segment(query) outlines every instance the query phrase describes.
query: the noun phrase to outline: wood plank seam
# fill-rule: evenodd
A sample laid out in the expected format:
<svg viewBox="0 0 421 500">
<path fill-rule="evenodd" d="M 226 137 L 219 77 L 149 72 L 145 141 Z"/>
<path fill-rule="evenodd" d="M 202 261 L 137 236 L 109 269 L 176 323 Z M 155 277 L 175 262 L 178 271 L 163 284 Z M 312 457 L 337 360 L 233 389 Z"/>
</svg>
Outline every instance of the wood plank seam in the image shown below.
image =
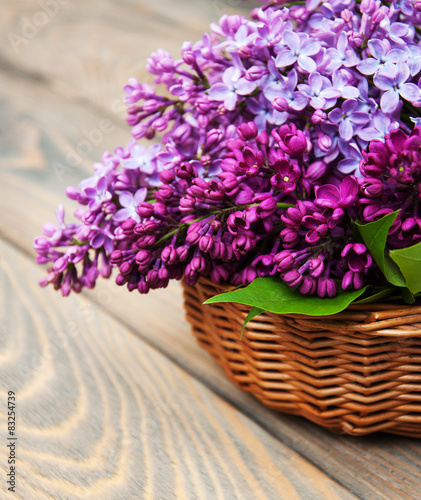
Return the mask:
<svg viewBox="0 0 421 500">
<path fill-rule="evenodd" d="M 104 308 L 93 296 L 88 290 L 80 294 L 89 301 L 95 308 L 99 308 L 103 314 L 117 321 L 125 328 L 131 331 L 139 338 L 149 346 L 158 352 L 179 368 L 185 373 L 192 377 L 205 386 L 217 396 L 248 418 L 264 430 L 270 435 L 284 444 L 314 466 L 322 473 L 329 477 L 332 481 L 343 487 L 349 489 L 349 485 L 342 484 L 337 478 L 323 470 L 318 463 L 313 460 L 311 454 L 306 454 L 297 446 L 292 439 L 288 444 L 277 432 L 273 432 L 273 429 L 258 418 L 254 413 L 246 411 L 246 408 L 236 403 L 227 396 L 224 392 L 220 390 L 218 384 L 214 384 L 191 369 L 174 356 L 171 356 L 168 351 L 159 348 L 159 345 L 155 344 L 147 337 L 143 335 L 141 330 L 134 331 L 133 326 L 126 322 L 120 317 L 108 309 Z M 17 247 L 14 242 L 8 241 L 9 245 L 13 246 L 16 250 L 22 253 L 30 259 L 34 256 L 26 249 Z M 357 497 L 363 499 L 355 491 L 349 490 Z M 190 341 L 195 342 L 192 335 Z M 232 390 L 236 390 L 234 384 Z"/>
</svg>

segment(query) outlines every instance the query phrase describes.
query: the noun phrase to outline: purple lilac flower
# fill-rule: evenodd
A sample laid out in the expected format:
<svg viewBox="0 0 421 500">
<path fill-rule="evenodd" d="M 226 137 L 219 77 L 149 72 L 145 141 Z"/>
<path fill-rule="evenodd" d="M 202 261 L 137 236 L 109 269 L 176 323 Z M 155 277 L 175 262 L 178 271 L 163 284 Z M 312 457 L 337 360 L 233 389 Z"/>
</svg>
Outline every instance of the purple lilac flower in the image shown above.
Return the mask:
<svg viewBox="0 0 421 500">
<path fill-rule="evenodd" d="M 285 22 L 283 13 L 280 11 L 275 11 L 271 9 L 264 11 L 259 11 L 258 15 L 260 22 L 257 27 L 257 33 L 258 35 L 255 41 L 255 45 L 262 47 L 274 47 L 281 41 L 284 30 L 291 30 L 292 26 L 290 21 Z"/>
<path fill-rule="evenodd" d="M 319 52 L 321 47 L 318 41 L 313 40 L 305 33 L 298 34 L 292 31 L 288 30 L 284 32 L 283 39 L 286 48 L 282 48 L 277 52 L 276 63 L 277 67 L 284 68 L 293 65 L 296 61 L 300 69 L 309 73 L 314 72 L 317 67 L 316 62 L 309 56 L 314 56 Z"/>
<path fill-rule="evenodd" d="M 372 265 L 373 261 L 365 245 L 361 243 L 349 243 L 342 249 L 341 256 L 344 261 L 344 268 L 345 266 L 349 269 L 345 273 L 342 280 L 342 288 L 345 290 L 351 286 L 356 289 L 362 288 L 364 284 L 364 277 Z"/>
<path fill-rule="evenodd" d="M 326 68 L 326 71 L 330 73 L 343 67 L 353 67 L 357 65 L 359 61 L 359 59 L 353 48 L 349 47 L 348 38 L 346 32 L 342 31 L 337 38 L 337 47 L 329 47 L 327 50 L 327 55 L 331 61 Z"/>
<path fill-rule="evenodd" d="M 94 175 L 81 181 L 79 184 L 79 190 L 84 191 L 87 187 L 91 188 L 96 189 L 98 185 L 98 183 L 101 178 L 105 178 L 106 182 L 109 182 L 113 174 L 114 166 L 112 162 L 103 162 L 106 164 L 100 163 L 94 163 L 93 167 L 94 169 Z"/>
<path fill-rule="evenodd" d="M 340 207 L 343 209 L 355 205 L 359 191 L 359 185 L 355 178 L 351 176 L 347 176 L 342 181 L 339 187 L 330 184 L 326 184 L 316 189 L 315 205 L 319 207 L 327 207 L 335 210 Z"/>
<path fill-rule="evenodd" d="M 57 221 L 57 224 L 49 223 L 45 224 L 42 230 L 44 234 L 50 238 L 49 243 L 53 246 L 57 244 L 65 235 L 65 231 L 69 229 L 65 222 L 65 211 L 63 205 L 59 205 L 55 213 Z M 75 229 L 75 225 L 71 225 L 71 229 Z"/>
<path fill-rule="evenodd" d="M 345 158 L 341 160 L 338 164 L 338 170 L 344 174 L 355 174 L 356 176 L 360 176 L 359 167 L 362 159 L 362 155 L 360 149 L 356 143 L 350 143 L 347 147 L 347 151 L 345 155 Z"/>
<path fill-rule="evenodd" d="M 248 81 L 243 77 L 240 69 L 235 67 L 231 67 L 224 71 L 222 79 L 223 81 L 219 83 L 215 83 L 209 90 L 209 95 L 212 100 L 223 101 L 226 109 L 232 111 L 236 105 L 238 96 L 250 95 L 255 89 L 257 85 L 255 82 Z"/>
<path fill-rule="evenodd" d="M 285 88 L 286 80 L 287 80 L 281 71 L 276 66 L 275 60 L 272 56 L 267 63 L 267 74 L 260 79 L 260 83 L 259 87 L 262 91 L 264 96 L 270 101 L 277 97 L 282 95 Z"/>
<path fill-rule="evenodd" d="M 145 200 L 147 192 L 147 188 L 138 189 L 134 195 L 127 191 L 122 191 L 119 196 L 119 202 L 122 207 L 124 207 L 119 210 L 113 215 L 113 219 L 118 222 L 130 218 L 136 221 L 136 222 L 140 222 L 140 217 L 136 210 L 139 204 Z"/>
<path fill-rule="evenodd" d="M 334 72 L 332 76 L 332 84 L 333 88 L 341 92 L 341 97 L 345 99 L 351 99 L 359 97 L 360 93 L 360 89 L 350 83 L 354 81 L 352 75 L 347 69 L 341 69 Z"/>
<path fill-rule="evenodd" d="M 317 71 L 309 75 L 308 84 L 299 84 L 298 88 L 304 96 L 310 99 L 309 104 L 315 109 L 327 109 L 331 108 L 336 104 L 337 98 L 341 97 L 341 91 L 332 87 L 331 81 L 326 77 L 321 76 Z"/>
<path fill-rule="evenodd" d="M 394 112 L 397 108 L 399 104 L 399 96 L 410 102 L 417 102 L 420 98 L 420 90 L 418 86 L 413 83 L 407 81 L 410 75 L 410 72 L 408 66 L 404 61 L 400 61 L 397 65 L 393 65 L 389 64 L 382 69 L 378 70 L 374 77 L 374 82 L 377 88 L 378 88 L 384 92 L 381 98 L 380 104 L 383 111 L 388 114 Z"/>
<path fill-rule="evenodd" d="M 156 167 L 155 163 L 157 154 L 160 150 L 160 144 L 153 144 L 147 151 L 144 145 L 136 145 L 132 148 L 130 153 L 130 157 L 122 159 L 121 163 L 124 168 L 131 169 L 138 169 L 144 173 L 149 174 L 149 175 L 153 173 Z"/>
<path fill-rule="evenodd" d="M 377 110 L 371 117 L 371 121 L 370 126 L 365 128 L 361 129 L 357 132 L 357 136 L 365 141 L 369 141 L 377 139 L 384 140 L 386 135 L 390 132 L 398 127 L 399 125 L 397 121 L 392 121 L 390 117 L 381 110 Z"/>
<path fill-rule="evenodd" d="M 104 203 L 108 201 L 112 198 L 112 194 L 107 190 L 108 187 L 106 178 L 103 176 L 98 179 L 98 181 L 94 187 L 88 187 L 84 189 L 84 193 L 89 200 L 89 210 L 95 210 L 101 206 Z"/>
<path fill-rule="evenodd" d="M 248 56 L 251 52 L 250 48 L 258 36 L 256 32 L 249 33 L 248 27 L 245 25 L 241 25 L 238 29 L 234 35 L 233 39 L 227 40 L 219 44 L 229 52 L 239 53 L 244 56 Z"/>
<path fill-rule="evenodd" d="M 400 248 L 414 244 L 420 241 L 421 237 L 419 226 L 420 219 L 418 209 L 418 203 L 420 196 L 418 186 L 421 179 L 421 158 L 419 154 L 419 149 L 421 145 L 421 129 L 417 126 L 412 131 L 409 136 L 399 129 L 393 131 L 385 137 L 385 142 L 375 141 L 371 142 L 367 151 L 363 152 L 363 157 L 360 167 L 364 177 L 361 181 L 363 198 L 360 211 L 360 217 L 363 222 L 370 222 L 379 218 L 383 215 L 399 209 L 398 215 L 389 232 L 388 242 L 390 246 Z M 396 189 L 397 183 L 401 189 Z"/>
<path fill-rule="evenodd" d="M 407 38 L 410 34 L 409 26 L 405 23 L 399 22 L 391 22 L 390 18 L 385 16 L 383 23 L 383 29 L 388 33 L 389 39 L 399 45 L 404 45 L 408 41 Z"/>
<path fill-rule="evenodd" d="M 309 1 L 306 5 L 287 6 L 282 1 L 268 2 L 252 12 L 251 18 L 224 15 L 199 41 L 183 43 L 179 60 L 162 49 L 152 54 L 147 64 L 156 84 L 164 84 L 165 92 L 131 78 L 125 89 L 129 124 L 133 138 L 128 145 L 104 154 L 91 176 L 65 193 L 80 206 L 75 212 L 76 223 L 65 223 L 63 209 L 57 212 L 58 223 L 44 225 L 44 235 L 34 240 L 38 263 L 50 265 L 42 285 L 51 284 L 65 294 L 94 286 L 98 276 L 109 277 L 115 267 L 117 284 L 142 293 L 167 286 L 169 280 L 183 278 L 192 286 L 202 274 L 217 282 L 246 285 L 259 276 L 276 276 L 303 294 L 333 297 L 339 289 L 360 288 L 371 281 L 381 281 L 382 275 L 364 247 L 354 240 L 353 221 L 372 222 L 390 212 L 401 210 L 388 234 L 388 246 L 399 249 L 421 241 L 421 217 L 419 213 L 421 169 L 419 119 L 421 66 L 420 12 L 414 3 L 404 0 L 383 4 L 380 0 L 357 3 L 350 0 Z M 151 140 L 160 132 L 160 143 L 148 147 L 138 144 L 138 139 Z"/>
<path fill-rule="evenodd" d="M 407 46 L 406 45 L 406 49 L 409 53 L 409 57 L 406 61 L 412 77 L 420 73 L 421 69 L 421 48 L 417 45 L 411 44 Z"/>
<path fill-rule="evenodd" d="M 295 190 L 297 182 L 301 174 L 299 167 L 297 165 L 291 164 L 286 160 L 283 159 L 276 162 L 273 166 L 276 173 L 271 179 L 271 183 L 274 188 L 282 190 L 285 193 L 287 193 Z"/>
<path fill-rule="evenodd" d="M 399 47 L 391 48 L 390 42 L 387 40 L 383 40 L 373 39 L 368 42 L 368 47 L 372 57 L 365 59 L 358 63 L 357 68 L 359 71 L 365 75 L 374 75 L 378 70 L 382 68 L 388 63 L 397 63 L 401 61 L 406 62 L 410 54 L 406 47 Z"/>
<path fill-rule="evenodd" d="M 341 109 L 337 108 L 330 112 L 328 116 L 331 122 L 334 123 L 339 124 L 339 131 L 340 135 L 344 141 L 350 141 L 358 129 L 369 121 L 369 117 L 368 113 L 358 111 L 359 107 L 358 101 L 354 99 L 349 99 L 344 102 Z"/>
<path fill-rule="evenodd" d="M 264 94 L 267 99 L 272 100 L 276 99 L 279 96 L 286 100 L 288 107 L 296 111 L 300 111 L 304 109 L 308 101 L 307 97 L 297 90 L 298 75 L 295 69 L 292 69 L 283 80 L 283 82 L 275 85 L 270 85 L 264 90 Z"/>
<path fill-rule="evenodd" d="M 254 98 L 249 100 L 249 108 L 251 112 L 255 115 L 254 122 L 258 128 L 260 132 L 266 129 L 268 124 L 273 125 L 280 125 L 284 123 L 287 119 L 289 113 L 279 111 L 265 98 L 264 94 L 260 94 L 259 98 L 257 99 Z"/>
<path fill-rule="evenodd" d="M 93 235 L 90 239 L 89 243 L 92 248 L 97 249 L 103 247 L 106 252 L 110 253 L 113 249 L 114 245 L 113 244 L 114 236 L 112 232 L 112 228 L 111 224 L 107 224 L 106 226 L 102 227 L 96 226 L 94 223 L 91 227 L 91 231 L 95 233 Z"/>
</svg>

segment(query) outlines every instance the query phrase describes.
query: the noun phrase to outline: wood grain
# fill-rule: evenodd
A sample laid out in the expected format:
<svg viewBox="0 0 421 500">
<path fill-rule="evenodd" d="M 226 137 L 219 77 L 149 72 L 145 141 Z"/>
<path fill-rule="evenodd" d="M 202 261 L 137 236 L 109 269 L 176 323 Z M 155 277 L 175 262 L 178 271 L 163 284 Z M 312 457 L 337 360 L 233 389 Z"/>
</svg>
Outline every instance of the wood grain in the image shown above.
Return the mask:
<svg viewBox="0 0 421 500">
<path fill-rule="evenodd" d="M 378 498 L 391 499 L 416 498 L 420 479 L 421 446 L 419 442 L 397 437 L 386 436 L 357 439 L 335 436 L 303 420 L 270 412 L 249 396 L 233 387 L 208 356 L 195 345 L 184 319 L 181 294 L 178 284 L 174 284 L 167 290 L 156 292 L 141 298 L 135 294 L 129 294 L 123 289 L 113 286 L 112 282 L 105 282 L 87 295 L 97 306 L 112 313 L 116 319 L 127 326 L 216 393 L 239 408 L 283 442 L 304 456 L 361 498 Z M 32 236 L 39 234 L 41 225 L 46 221 L 52 221 L 55 208 L 62 201 L 65 185 L 77 182 L 89 169 L 92 158 L 86 157 L 80 166 L 71 170 L 60 180 L 51 170 L 52 161 L 64 161 L 66 148 L 73 148 L 82 135 L 79 130 L 95 128 L 100 115 L 70 104 L 39 86 L 31 84 L 15 76 L 3 75 L 8 86 L 0 89 L 0 97 L 7 103 L 17 124 L 26 119 L 38 132 L 38 156 L 42 156 L 43 162 L 35 168 L 17 169 L 2 163 L 0 194 L 0 233 L 8 240 L 19 246 L 26 254 L 31 255 Z M 138 311 L 141 303 L 146 309 L 166 311 L 159 316 L 161 330 L 156 332 L 156 316 L 146 316 L 139 321 Z M 114 147 L 116 138 L 126 134 L 116 125 L 115 133 L 106 137 L 96 149 Z M 19 103 L 12 99 L 12 89 L 20 93 Z M 18 148 L 13 154 L 24 155 Z M 411 458 L 406 454 L 409 446 Z"/>
<path fill-rule="evenodd" d="M 16 249 L 4 243 L 1 248 L 0 309 L 2 320 L 0 342 L 0 443 L 6 443 L 6 411 L 7 391 L 12 390 L 17 394 L 18 427 L 17 431 L 18 481 L 17 498 L 90 499 L 210 499 L 351 499 L 355 497 L 229 404 L 81 296 L 63 300 L 51 290 L 39 290 L 37 283 L 41 271 Z M 139 307 L 138 318 L 162 316 L 162 310 Z M 0 468 L 5 470 L 7 450 L 4 444 L 0 449 Z M 3 472 L 0 484 L 1 498 L 8 498 Z M 156 322 L 156 334 L 160 334 L 160 324 Z"/>
<path fill-rule="evenodd" d="M 106 0 L 88 2 L 81 0 L 45 0 L 41 3 L 24 0 L 2 0 L 2 15 L 0 19 L 0 56 L 11 69 L 41 76 L 52 90 L 65 97 L 77 102 L 86 101 L 124 123 L 123 86 L 132 75 L 151 84 L 153 79 L 145 70 L 146 60 L 149 55 L 161 47 L 172 53 L 174 57 L 179 58 L 181 45 L 186 40 L 194 42 L 201 39 L 211 22 L 216 22 L 223 13 L 246 12 L 259 3 L 255 1 L 229 0 L 160 0 L 156 2 L 129 0 L 120 1 Z M 45 16 L 45 25 L 41 20 Z"/>
<path fill-rule="evenodd" d="M 289 499 L 291 490 L 304 499 L 356 496 L 367 499 L 419 499 L 421 451 L 420 441 L 381 435 L 360 439 L 336 436 L 304 420 L 270 412 L 249 396 L 232 386 L 207 355 L 196 346 L 184 321 L 180 288 L 176 283 L 164 291 L 140 298 L 106 282 L 84 297 L 62 300 L 55 292 L 36 289 L 35 278 L 41 275 L 27 261 L 33 258 L 32 241 L 44 222 L 50 221 L 67 185 L 76 184 L 90 171 L 92 162 L 99 159 L 103 150 L 126 144 L 130 138 L 121 105 L 121 87 L 133 73 L 142 79 L 145 60 L 151 51 L 162 46 L 176 54 L 183 39 L 197 39 L 210 22 L 219 16 L 214 2 L 181 0 L 175 3 L 137 1 L 69 2 L 14 55 L 7 34 L 20 32 L 24 18 L 38 13 L 41 4 L 19 0 L 2 0 L 0 59 L 0 234 L 28 257 L 10 258 L 9 279 L 19 291 L 17 306 L 11 301 L 9 281 L 3 286 L 1 298 L 8 301 L 3 314 L 9 319 L 0 336 L 8 341 L 1 344 L 0 369 L 8 365 L 16 347 L 23 372 L 2 371 L 0 382 L 17 381 L 24 396 L 19 412 L 27 418 L 28 453 L 25 457 L 25 489 L 22 498 L 78 498 L 83 484 L 95 498 L 95 486 L 116 475 L 131 488 L 167 488 L 177 498 L 233 498 L 250 485 L 241 476 L 254 477 L 250 492 Z M 77 320 L 81 333 L 49 365 L 35 375 L 28 373 L 33 359 L 75 315 L 76 306 L 96 311 L 92 323 Z M 111 119 L 112 130 L 87 154 L 78 155 L 78 145 L 105 119 Z M 140 439 L 137 431 L 125 431 L 123 423 L 129 421 L 140 430 L 143 414 L 145 426 L 158 426 L 159 441 L 138 441 L 131 451 L 120 443 Z M 235 460 L 235 474 L 230 476 L 232 456 L 249 456 L 243 449 L 256 450 L 251 466 Z M 311 490 L 299 468 L 309 471 L 319 498 Z M 86 449 L 80 461 L 75 450 L 78 445 L 76 428 Z M 183 400 L 183 407 L 176 406 L 167 424 L 167 397 L 173 406 Z M 243 445 L 244 422 L 254 438 Z M 224 416 L 223 432 L 214 430 L 221 411 Z M 27 286 L 21 290 L 13 279 L 15 272 Z M 110 498 L 129 498 L 114 488 Z M 226 10 L 237 8 L 235 0 L 226 0 Z M 149 353 L 138 367 L 137 357 L 142 351 Z M 146 484 L 141 478 L 142 467 L 148 467 Z M 327 480 L 325 474 L 343 485 L 344 489 Z M 228 434 L 231 444 L 217 444 Z M 116 409 L 111 402 L 126 402 Z M 153 393 L 160 402 L 156 411 Z M 132 385 L 140 373 L 142 382 Z M 136 340 L 126 329 L 136 332 Z M 73 204 L 66 202 L 69 214 Z M 148 345 L 165 354 L 164 358 Z M 288 491 L 288 480 L 295 484 Z M 294 466 L 283 468 L 291 460 Z M 49 436 L 44 446 L 42 436 Z M 162 461 L 163 473 L 158 470 Z"/>
</svg>

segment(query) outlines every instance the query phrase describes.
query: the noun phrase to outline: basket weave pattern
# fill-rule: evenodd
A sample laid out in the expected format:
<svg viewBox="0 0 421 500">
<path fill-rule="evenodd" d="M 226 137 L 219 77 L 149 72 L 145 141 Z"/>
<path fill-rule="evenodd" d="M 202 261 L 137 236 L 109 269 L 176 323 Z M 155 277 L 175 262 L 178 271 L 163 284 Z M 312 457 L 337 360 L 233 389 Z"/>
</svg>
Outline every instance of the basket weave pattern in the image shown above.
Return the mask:
<svg viewBox="0 0 421 500">
<path fill-rule="evenodd" d="M 187 318 L 200 345 L 207 350 L 220 365 L 231 380 L 244 390 L 250 392 L 271 409 L 302 416 L 337 433 L 360 435 L 381 431 L 421 438 L 421 307 L 408 307 L 400 308 L 388 305 L 372 304 L 356 306 L 334 316 L 320 317 L 263 313 L 248 324 L 240 341 L 241 326 L 250 308 L 232 303 L 201 305 L 206 299 L 221 292 L 223 288 L 201 278 L 195 287 L 183 285 Z"/>
</svg>

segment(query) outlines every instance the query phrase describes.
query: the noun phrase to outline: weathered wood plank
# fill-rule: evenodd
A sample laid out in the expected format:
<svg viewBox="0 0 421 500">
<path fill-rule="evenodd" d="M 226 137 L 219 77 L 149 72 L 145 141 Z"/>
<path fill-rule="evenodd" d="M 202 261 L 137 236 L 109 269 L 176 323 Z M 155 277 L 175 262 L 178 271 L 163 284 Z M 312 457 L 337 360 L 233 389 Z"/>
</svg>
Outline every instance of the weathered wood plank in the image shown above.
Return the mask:
<svg viewBox="0 0 421 500">
<path fill-rule="evenodd" d="M 252 398 L 235 388 L 224 376 L 207 355 L 196 346 L 183 319 L 181 293 L 177 283 L 164 291 L 152 293 L 145 297 L 130 294 L 108 282 L 89 294 L 97 306 L 107 310 L 141 337 L 154 346 L 225 399 L 231 402 L 282 441 L 286 443 L 360 497 L 390 499 L 417 498 L 420 481 L 421 443 L 398 437 L 380 436 L 359 439 L 335 436 L 301 419 L 276 414 L 267 410 Z M 7 161 L 2 160 L 0 195 L 0 231 L 3 236 L 30 254 L 33 235 L 38 235 L 43 222 L 53 220 L 53 212 L 57 204 L 63 200 L 64 187 L 84 175 L 92 158 L 86 157 L 81 165 L 72 169 L 61 179 L 55 176 L 50 166 L 55 161 L 64 161 L 66 147 L 74 148 L 82 136 L 81 129 L 90 129 L 98 125 L 99 116 L 68 103 L 37 86 L 3 74 L 7 86 L 0 90 L 0 97 L 6 104 L 8 116 L 15 116 L 16 127 L 25 121 L 37 130 L 38 138 L 32 147 L 37 152 L 32 158 L 42 158 L 38 165 L 34 163 L 24 168 L 9 167 Z M 104 142 L 93 150 L 92 155 L 99 154 L 98 149 L 115 146 L 121 131 L 117 125 L 114 134 L 104 137 Z M 161 328 L 157 332 L 155 316 L 144 314 L 139 321 L 139 309 L 160 311 L 159 318 Z M 23 157 L 25 141 L 18 141 L 8 154 Z M 12 91 L 19 95 L 19 101 L 13 99 Z"/>
<path fill-rule="evenodd" d="M 81 296 L 63 300 L 51 290 L 41 290 L 35 285 L 41 270 L 14 248 L 5 243 L 1 246 L 0 291 L 0 442 L 1 498 L 105 499 L 130 498 L 159 499 L 288 499 L 351 499 L 355 497 L 211 391 Z M 7 413 L 5 408 L 9 390 L 16 392 L 18 421 L 17 434 L 17 496 L 8 494 L 5 480 L 9 451 L 6 446 Z M 155 310 L 139 307 L 138 318 L 154 316 L 156 334 L 160 336 L 162 311 L 157 303 Z"/>
<path fill-rule="evenodd" d="M 29 72 L 42 76 L 54 91 L 75 101 L 85 101 L 124 122 L 123 88 L 130 76 L 135 76 L 143 81 L 152 82 L 152 77 L 145 70 L 146 60 L 149 55 L 161 47 L 171 52 L 174 57 L 179 57 L 182 43 L 186 40 L 194 42 L 202 38 L 204 32 L 209 30 L 210 22 L 218 20 L 223 13 L 242 12 L 246 14 L 259 3 L 254 0 L 176 0 L 161 0 L 154 2 L 139 0 L 88 2 L 81 0 L 45 0 L 41 2 L 29 2 L 25 0 L 3 0 L 0 21 L 0 58 L 12 68 Z"/>
</svg>

